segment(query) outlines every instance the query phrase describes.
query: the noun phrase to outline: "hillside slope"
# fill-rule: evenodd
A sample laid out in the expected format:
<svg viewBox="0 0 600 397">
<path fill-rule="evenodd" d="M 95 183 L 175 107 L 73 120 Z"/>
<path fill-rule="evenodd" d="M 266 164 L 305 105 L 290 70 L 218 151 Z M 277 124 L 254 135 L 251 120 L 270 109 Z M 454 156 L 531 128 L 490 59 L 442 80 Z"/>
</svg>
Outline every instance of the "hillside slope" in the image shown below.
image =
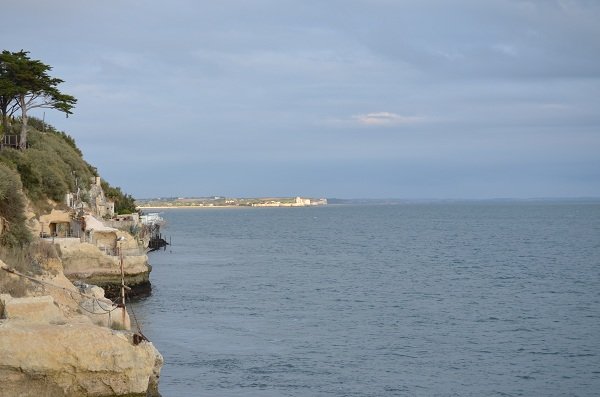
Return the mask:
<svg viewBox="0 0 600 397">
<path fill-rule="evenodd" d="M 21 215 L 25 210 L 25 196 L 37 216 L 56 207 L 60 208 L 68 193 L 73 193 L 85 202 L 90 202 L 89 191 L 92 178 L 98 176 L 97 169 L 85 161 L 81 151 L 70 136 L 34 118 L 30 118 L 29 124 L 32 128 L 29 133 L 28 148 L 22 151 L 6 145 L 0 148 L 0 217 L 4 219 L 5 227 L 0 237 L 0 244 L 6 246 L 25 245 L 31 241 L 24 224 L 25 220 Z M 102 186 L 108 198 L 115 203 L 116 214 L 136 212 L 133 197 L 122 192 L 120 188 L 111 186 L 103 180 Z M 15 121 L 6 135 L 14 134 L 21 126 Z M 20 194 L 21 186 L 24 197 Z"/>
</svg>

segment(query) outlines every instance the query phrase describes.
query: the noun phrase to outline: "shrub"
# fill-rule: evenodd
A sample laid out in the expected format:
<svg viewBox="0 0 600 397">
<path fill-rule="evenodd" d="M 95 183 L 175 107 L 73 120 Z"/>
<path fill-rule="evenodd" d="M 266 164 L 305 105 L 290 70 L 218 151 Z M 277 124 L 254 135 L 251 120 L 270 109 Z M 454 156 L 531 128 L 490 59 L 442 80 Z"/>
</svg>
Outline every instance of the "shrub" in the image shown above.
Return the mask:
<svg viewBox="0 0 600 397">
<path fill-rule="evenodd" d="M 131 195 L 123 193 L 120 187 L 111 187 L 108 182 L 104 181 L 101 182 L 102 188 L 107 198 L 108 198 L 115 203 L 115 214 L 122 214 L 135 213 L 136 211 L 135 199 Z"/>
<path fill-rule="evenodd" d="M 83 190 L 88 190 L 90 178 L 95 175 L 96 169 L 82 159 L 80 150 L 75 146 L 73 139 L 61 132 L 42 133 L 33 129 L 29 134 L 29 140 L 30 148 L 23 151 L 12 149 L 3 149 L 0 153 L 0 164 L 4 164 L 18 172 L 27 195 L 36 207 L 43 207 L 47 197 L 59 203 L 63 201 L 66 193 L 76 191 L 76 183 Z"/>
<path fill-rule="evenodd" d="M 31 235 L 25 224 L 26 219 L 25 214 L 25 200 L 22 194 L 21 183 L 19 176 L 15 171 L 3 164 L 0 164 L 0 219 L 3 223 L 3 230 L 0 236 L 0 244 L 11 247 L 22 246 L 28 243 L 31 239 Z"/>
</svg>

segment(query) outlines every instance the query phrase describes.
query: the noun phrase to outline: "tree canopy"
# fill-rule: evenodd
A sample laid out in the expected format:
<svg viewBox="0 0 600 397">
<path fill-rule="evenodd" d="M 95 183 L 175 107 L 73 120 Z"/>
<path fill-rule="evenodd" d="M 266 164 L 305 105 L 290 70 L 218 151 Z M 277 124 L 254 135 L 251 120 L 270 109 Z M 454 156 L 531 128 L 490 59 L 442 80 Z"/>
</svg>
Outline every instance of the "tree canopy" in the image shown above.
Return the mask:
<svg viewBox="0 0 600 397">
<path fill-rule="evenodd" d="M 2 132 L 6 132 L 8 125 L 8 117 L 14 113 L 18 107 L 16 99 L 19 91 L 15 81 L 13 68 L 9 67 L 14 60 L 13 54 L 7 51 L 3 51 L 0 55 L 0 112 L 2 116 Z"/>
<path fill-rule="evenodd" d="M 51 108 L 64 112 L 68 117 L 77 100 L 73 96 L 61 93 L 57 87 L 63 80 L 51 76 L 47 73 L 53 69 L 39 60 L 30 59 L 28 51 L 11 52 L 4 50 L 0 56 L 0 109 L 3 119 L 3 126 L 6 126 L 6 120 L 8 116 L 13 114 L 18 108 L 21 112 L 22 124 L 19 144 L 21 149 L 27 148 L 27 127 L 28 111 L 35 108 Z"/>
</svg>

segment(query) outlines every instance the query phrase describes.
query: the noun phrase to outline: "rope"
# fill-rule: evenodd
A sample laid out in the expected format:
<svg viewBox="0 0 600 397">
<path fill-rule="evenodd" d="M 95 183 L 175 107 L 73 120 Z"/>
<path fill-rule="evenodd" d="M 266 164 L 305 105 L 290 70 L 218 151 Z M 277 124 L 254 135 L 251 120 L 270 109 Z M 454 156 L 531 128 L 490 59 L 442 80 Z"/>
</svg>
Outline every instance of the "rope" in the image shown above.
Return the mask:
<svg viewBox="0 0 600 397">
<path fill-rule="evenodd" d="M 69 292 L 69 296 L 77 303 L 79 308 L 91 314 L 101 315 L 108 314 L 120 308 L 119 306 L 113 304 L 114 307 L 110 310 L 103 307 L 102 306 L 97 298 L 94 298 L 92 302 L 93 308 L 92 306 L 92 311 L 88 310 L 88 309 L 81 305 L 81 303 L 74 298 L 72 296 L 70 290 Z M 100 313 L 93 311 L 96 304 L 97 302 L 98 306 L 102 311 Z"/>
<path fill-rule="evenodd" d="M 103 307 L 97 297 L 82 292 L 77 290 L 74 291 L 64 287 L 56 285 L 52 283 L 29 276 L 19 272 L 14 269 L 8 268 L 1 265 L 0 269 L 23 278 L 25 278 L 42 285 L 46 285 L 63 291 L 67 293 L 71 299 L 77 303 L 80 308 L 92 314 L 104 314 L 109 313 L 119 308 L 119 306 L 114 304 L 111 300 L 111 302 L 114 307 L 110 310 Z M 83 307 L 79 301 L 73 297 L 72 293 L 75 293 L 83 297 L 93 300 L 93 304 L 98 303 L 99 308 L 105 313 L 99 313 L 93 312 Z"/>
<path fill-rule="evenodd" d="M 137 344 L 142 340 L 149 341 L 149 339 L 142 333 L 140 325 L 135 314 L 131 300 L 131 298 L 126 294 L 125 296 L 129 303 L 129 308 L 131 311 L 132 316 L 134 320 L 137 329 L 137 333 L 141 337 L 137 339 L 137 343 L 136 343 L 136 339 L 134 334 L 134 343 Z"/>
<path fill-rule="evenodd" d="M 111 313 L 121 307 L 121 305 L 115 304 L 112 300 L 111 302 L 113 306 L 110 310 L 102 306 L 101 301 L 99 301 L 97 297 L 82 292 L 77 290 L 71 290 L 61 286 L 23 274 L 13 269 L 2 266 L 0 266 L 0 269 L 12 274 L 28 279 L 36 283 L 49 286 L 66 292 L 73 301 L 75 301 L 80 308 L 85 311 L 92 314 L 108 314 L 110 323 L 111 319 Z M 140 325 L 134 312 L 131 304 L 130 306 L 129 306 L 136 325 L 137 331 L 133 336 L 134 345 L 136 345 L 143 341 L 149 341 L 149 339 L 142 333 Z M 94 309 L 96 302 L 103 313 L 98 313 L 89 310 L 81 305 L 80 301 L 79 301 L 73 297 L 72 293 L 75 293 L 81 296 L 92 300 L 92 304 Z M 130 297 L 126 293 L 125 297 L 131 302 Z"/>
</svg>

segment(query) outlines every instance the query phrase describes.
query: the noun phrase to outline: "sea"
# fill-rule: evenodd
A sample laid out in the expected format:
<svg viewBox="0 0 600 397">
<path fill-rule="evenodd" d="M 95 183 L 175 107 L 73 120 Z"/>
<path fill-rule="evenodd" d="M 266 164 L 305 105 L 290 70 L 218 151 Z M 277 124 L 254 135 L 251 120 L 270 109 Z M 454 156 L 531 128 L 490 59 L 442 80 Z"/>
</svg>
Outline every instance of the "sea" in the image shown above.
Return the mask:
<svg viewBox="0 0 600 397">
<path fill-rule="evenodd" d="M 143 332 L 165 357 L 159 385 L 163 397 L 202 396 L 600 396 L 600 201 L 585 201 L 478 201 L 401 203 L 389 205 L 335 205 L 295 208 L 233 208 L 160 210 L 167 223 L 162 232 L 171 245 L 150 254 L 152 295 L 130 306 Z"/>
</svg>

